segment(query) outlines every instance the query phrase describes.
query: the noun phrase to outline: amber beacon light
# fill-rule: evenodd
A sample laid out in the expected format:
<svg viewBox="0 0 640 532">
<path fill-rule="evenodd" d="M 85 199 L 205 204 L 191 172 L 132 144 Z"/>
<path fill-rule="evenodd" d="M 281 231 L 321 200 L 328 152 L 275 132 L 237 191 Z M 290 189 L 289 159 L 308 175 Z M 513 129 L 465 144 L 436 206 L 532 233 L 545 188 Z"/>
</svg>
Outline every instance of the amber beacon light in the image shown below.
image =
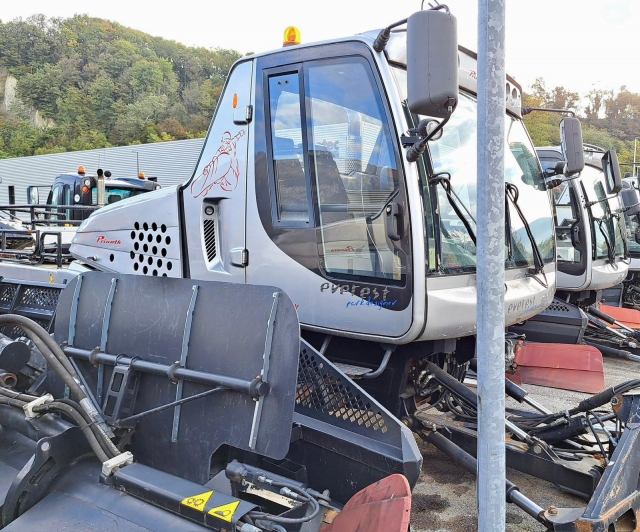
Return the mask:
<svg viewBox="0 0 640 532">
<path fill-rule="evenodd" d="M 298 28 L 293 26 L 289 26 L 284 30 L 283 46 L 299 45 L 301 42 L 301 34 Z"/>
</svg>

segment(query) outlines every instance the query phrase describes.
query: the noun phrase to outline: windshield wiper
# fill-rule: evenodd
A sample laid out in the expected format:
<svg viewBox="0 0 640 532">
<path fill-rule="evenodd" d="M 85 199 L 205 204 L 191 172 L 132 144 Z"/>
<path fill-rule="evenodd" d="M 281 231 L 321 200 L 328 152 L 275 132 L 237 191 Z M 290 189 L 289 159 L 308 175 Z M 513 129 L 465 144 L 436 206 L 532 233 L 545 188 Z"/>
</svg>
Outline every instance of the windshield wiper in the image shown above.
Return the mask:
<svg viewBox="0 0 640 532">
<path fill-rule="evenodd" d="M 445 192 L 449 203 L 452 208 L 465 227 L 474 245 L 476 245 L 476 235 L 468 220 L 464 215 L 458 203 L 461 205 L 473 222 L 477 225 L 476 221 L 471 214 L 462 201 L 452 189 L 450 181 L 450 174 L 446 172 L 442 172 L 434 175 L 429 178 L 429 185 L 436 185 L 440 184 Z"/>
<path fill-rule="evenodd" d="M 592 210 L 592 206 L 606 201 L 616 196 L 602 198 L 597 200 L 590 201 L 583 182 L 582 186 L 585 202 L 590 218 L 593 224 L 597 224 L 598 228 L 604 239 L 607 250 L 607 255 L 609 263 L 615 268 L 617 268 L 615 258 L 615 249 L 611 242 L 612 238 L 615 244 L 616 237 L 615 233 L 616 229 L 613 226 L 613 235 L 607 226 L 607 231 L 605 231 L 602 225 L 609 222 L 613 225 L 613 218 L 616 218 L 618 215 L 612 212 L 610 208 L 603 208 L 604 217 L 600 218 L 596 218 L 593 214 Z M 608 207 L 608 203 L 606 203 L 604 207 Z M 609 232 L 609 236 L 607 236 L 607 232 Z"/>
<path fill-rule="evenodd" d="M 544 271 L 544 261 L 529 224 L 518 204 L 519 192 L 516 185 L 509 183 L 505 183 L 505 196 L 510 200 L 516 211 L 523 225 L 532 247 L 534 263 L 534 273 L 532 277 L 537 280 L 540 284 L 546 288 L 548 288 L 548 284 L 545 272 Z M 544 282 L 535 276 L 541 273 L 544 278 Z"/>
<path fill-rule="evenodd" d="M 615 263 L 615 251 L 605 231 L 602 226 L 607 221 L 602 218 L 594 218 L 593 219 L 597 224 L 600 231 L 604 239 L 607 249 L 607 253 L 609 261 L 615 269 L 618 266 Z"/>
</svg>

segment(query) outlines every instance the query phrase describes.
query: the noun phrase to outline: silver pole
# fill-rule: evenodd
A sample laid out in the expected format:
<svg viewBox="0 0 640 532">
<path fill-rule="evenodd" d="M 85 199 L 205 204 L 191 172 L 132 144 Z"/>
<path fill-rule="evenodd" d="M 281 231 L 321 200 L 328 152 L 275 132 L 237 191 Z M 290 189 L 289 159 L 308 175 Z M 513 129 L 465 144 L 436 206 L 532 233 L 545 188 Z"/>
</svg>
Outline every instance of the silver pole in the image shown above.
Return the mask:
<svg viewBox="0 0 640 532">
<path fill-rule="evenodd" d="M 505 201 L 504 172 L 505 126 L 505 0 L 478 0 L 478 140 L 477 283 L 478 296 L 477 315 L 478 398 L 478 469 L 477 484 L 478 506 L 478 528 L 480 532 L 501 532 L 505 531 L 506 479 L 504 418 L 505 412 L 504 358 L 505 342 L 504 289 Z"/>
<path fill-rule="evenodd" d="M 638 174 L 636 166 L 636 161 L 637 145 L 637 141 L 639 137 L 635 137 L 634 140 L 634 150 L 633 169 L 632 176 L 635 177 L 639 176 L 638 175 Z"/>
</svg>

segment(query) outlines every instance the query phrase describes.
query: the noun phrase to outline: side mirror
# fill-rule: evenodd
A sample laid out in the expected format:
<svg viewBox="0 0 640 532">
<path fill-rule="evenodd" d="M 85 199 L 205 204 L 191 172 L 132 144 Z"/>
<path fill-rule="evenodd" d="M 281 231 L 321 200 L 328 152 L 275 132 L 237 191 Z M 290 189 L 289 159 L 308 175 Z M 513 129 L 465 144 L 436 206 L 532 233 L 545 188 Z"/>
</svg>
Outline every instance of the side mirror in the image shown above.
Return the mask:
<svg viewBox="0 0 640 532">
<path fill-rule="evenodd" d="M 39 204 L 39 194 L 38 187 L 36 186 L 31 186 L 27 187 L 27 200 L 28 204 L 32 204 L 35 205 Z"/>
<path fill-rule="evenodd" d="M 411 113 L 445 119 L 449 114 L 449 108 L 453 109 L 457 106 L 459 83 L 457 24 L 456 17 L 445 11 L 437 10 L 423 10 L 415 13 L 409 17 L 407 28 L 407 61 L 408 105 Z"/>
<path fill-rule="evenodd" d="M 577 118 L 569 117 L 564 117 L 560 124 L 561 146 L 566 162 L 566 170 L 565 175 L 570 176 L 579 173 L 585 168 L 581 124 Z"/>
<path fill-rule="evenodd" d="M 639 213 L 640 213 L 640 197 L 637 190 L 627 182 L 627 185 L 623 184 L 623 188 L 620 192 L 620 198 L 625 209 L 626 216 L 631 217 Z"/>
<path fill-rule="evenodd" d="M 602 157 L 602 166 L 604 174 L 607 191 L 608 194 L 617 194 L 622 188 L 622 181 L 620 169 L 616 152 L 612 150 L 608 150 Z"/>
</svg>

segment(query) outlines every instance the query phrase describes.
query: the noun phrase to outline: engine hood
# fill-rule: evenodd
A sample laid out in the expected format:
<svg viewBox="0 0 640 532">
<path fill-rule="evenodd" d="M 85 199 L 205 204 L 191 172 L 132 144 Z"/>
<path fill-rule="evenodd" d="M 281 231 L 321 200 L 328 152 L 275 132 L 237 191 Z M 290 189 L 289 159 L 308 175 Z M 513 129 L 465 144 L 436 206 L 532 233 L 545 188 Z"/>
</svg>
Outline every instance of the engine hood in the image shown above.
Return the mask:
<svg viewBox="0 0 640 532">
<path fill-rule="evenodd" d="M 79 228 L 69 249 L 72 256 L 99 270 L 113 272 L 172 277 L 182 277 L 178 205 L 178 187 L 170 187 L 121 201 L 105 207 L 92 214 Z"/>
</svg>

